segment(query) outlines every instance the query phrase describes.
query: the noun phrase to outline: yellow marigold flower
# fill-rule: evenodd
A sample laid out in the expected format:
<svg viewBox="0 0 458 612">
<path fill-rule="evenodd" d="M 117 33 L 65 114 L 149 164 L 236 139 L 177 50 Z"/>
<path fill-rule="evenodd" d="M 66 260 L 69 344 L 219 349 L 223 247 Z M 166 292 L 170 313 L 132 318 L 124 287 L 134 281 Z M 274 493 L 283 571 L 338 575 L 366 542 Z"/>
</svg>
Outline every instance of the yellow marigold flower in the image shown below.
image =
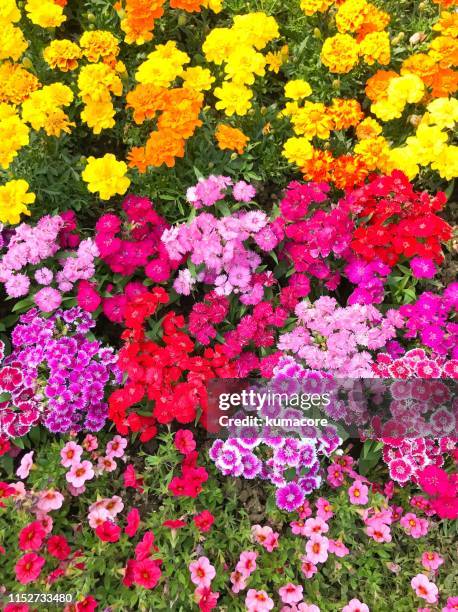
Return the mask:
<svg viewBox="0 0 458 612">
<path fill-rule="evenodd" d="M 355 40 L 349 34 L 337 34 L 333 37 L 329 38 L 324 42 L 321 53 L 321 61 L 331 72 L 341 74 L 350 72 L 358 62 L 358 46 Z"/>
<path fill-rule="evenodd" d="M 29 215 L 31 214 L 27 206 L 35 201 L 35 193 L 28 192 L 29 184 L 22 178 L 17 180 L 12 180 L 0 187 L 0 222 L 14 225 L 19 223 L 21 214 Z"/>
<path fill-rule="evenodd" d="M 266 54 L 266 64 L 269 70 L 277 74 L 283 64 L 287 60 L 289 51 L 288 49 L 288 45 L 284 45 L 280 51 L 274 53 L 270 52 Z"/>
<path fill-rule="evenodd" d="M 441 32 L 441 34 L 445 36 L 449 36 L 454 38 L 458 38 L 458 13 L 454 12 L 454 13 L 443 11 L 439 20 L 431 29 Z"/>
<path fill-rule="evenodd" d="M 300 100 L 307 97 L 312 94 L 312 89 L 307 81 L 301 79 L 297 79 L 288 82 L 285 86 L 284 90 L 285 92 L 285 97 L 294 100 Z"/>
<path fill-rule="evenodd" d="M 15 114 L 6 114 L 10 111 L 4 108 L 8 105 L 2 105 L 3 110 L 0 117 L 0 165 L 6 170 L 21 148 L 29 143 L 29 127 Z"/>
<path fill-rule="evenodd" d="M 440 153 L 447 142 L 448 138 L 447 134 L 441 130 L 438 126 L 428 126 L 420 123 L 414 136 L 407 138 L 406 143 L 412 151 L 419 164 L 425 166 L 434 161 Z"/>
<path fill-rule="evenodd" d="M 20 104 L 29 97 L 31 93 L 39 88 L 40 84 L 37 78 L 20 65 L 5 61 L 0 67 L 0 102 L 6 102 L 12 104 Z"/>
<path fill-rule="evenodd" d="M 114 117 L 115 111 L 110 99 L 106 100 L 96 101 L 88 101 L 85 105 L 83 110 L 81 113 L 81 118 L 92 130 L 96 134 L 100 134 L 103 129 L 108 129 L 114 127 L 115 123 Z"/>
<path fill-rule="evenodd" d="M 227 59 L 225 70 L 227 77 L 235 83 L 243 85 L 247 84 L 249 85 L 253 84 L 255 79 L 254 75 L 263 76 L 265 73 L 265 67 L 266 61 L 264 56 L 251 47 L 239 46 Z"/>
<path fill-rule="evenodd" d="M 419 166 L 415 155 L 411 148 L 406 146 L 392 149 L 389 151 L 388 156 L 387 168 L 390 172 L 396 169 L 400 170 L 405 173 L 407 177 L 411 180 L 416 177 L 419 171 Z"/>
<path fill-rule="evenodd" d="M 356 135 L 359 140 L 363 140 L 367 138 L 372 138 L 377 136 L 382 133 L 382 126 L 374 119 L 370 117 L 366 117 L 356 128 Z"/>
<path fill-rule="evenodd" d="M 439 64 L 441 68 L 446 68 L 458 65 L 458 46 L 455 39 L 450 36 L 439 36 L 433 40 L 430 46 L 429 54 L 433 60 Z"/>
<path fill-rule="evenodd" d="M 235 151 L 241 155 L 244 151 L 246 146 L 250 139 L 240 130 L 224 124 L 220 123 L 216 126 L 215 135 L 219 147 L 222 151 L 226 149 Z"/>
<path fill-rule="evenodd" d="M 211 10 L 216 14 L 220 13 L 222 9 L 223 0 L 203 0 L 203 2 L 201 2 L 201 6 L 205 8 L 207 8 Z"/>
<path fill-rule="evenodd" d="M 231 29 L 227 28 L 214 28 L 207 36 L 202 47 L 203 52 L 207 60 L 219 65 L 226 61 L 229 56 L 233 53 L 240 43 L 237 33 Z"/>
<path fill-rule="evenodd" d="M 339 6 L 335 18 L 338 31 L 343 34 L 349 32 L 357 32 L 362 25 L 364 21 L 368 3 L 364 0 L 347 0 Z"/>
<path fill-rule="evenodd" d="M 328 109 L 327 113 L 334 125 L 334 130 L 345 130 L 357 125 L 364 117 L 361 107 L 358 101 L 353 99 L 348 99 L 334 98 L 332 104 Z"/>
<path fill-rule="evenodd" d="M 440 176 L 445 180 L 450 181 L 458 177 L 458 146 L 451 145 L 449 146 L 444 146 L 439 153 L 431 163 L 431 168 L 438 171 Z"/>
<path fill-rule="evenodd" d="M 427 107 L 427 111 L 429 112 L 429 123 L 435 124 L 442 129 L 447 128 L 452 129 L 458 121 L 458 100 L 455 98 L 437 98 L 430 103 Z"/>
<path fill-rule="evenodd" d="M 233 23 L 232 30 L 239 39 L 239 43 L 251 45 L 260 50 L 264 48 L 269 42 L 279 37 L 279 32 L 278 25 L 275 19 L 263 12 L 256 12 L 243 15 L 235 15 Z"/>
<path fill-rule="evenodd" d="M 0 60 L 10 58 L 16 61 L 20 58 L 28 46 L 28 44 L 23 35 L 22 31 L 17 27 L 12 24 L 0 19 Z"/>
<path fill-rule="evenodd" d="M 59 136 L 61 131 L 70 132 L 70 126 L 75 125 L 69 122 L 67 115 L 62 110 L 61 106 L 67 106 L 73 101 L 73 94 L 70 88 L 60 83 L 55 83 L 32 93 L 28 100 L 25 101 L 22 106 L 22 114 L 23 120 L 29 123 L 36 130 L 43 128 L 48 135 L 53 136 Z"/>
<path fill-rule="evenodd" d="M 360 52 L 363 56 L 364 60 L 368 65 L 373 65 L 376 61 L 381 65 L 387 65 L 390 61 L 390 40 L 387 32 L 383 31 L 384 32 L 373 32 L 366 35 L 360 44 Z"/>
<path fill-rule="evenodd" d="M 12 105 L 5 103 L 1 102 L 3 103 L 0 103 L 0 121 L 14 116 L 16 115 L 16 108 Z"/>
<path fill-rule="evenodd" d="M 373 138 L 369 138 L 361 141 L 355 145 L 354 150 L 355 154 L 359 155 L 367 167 L 369 171 L 375 170 L 378 168 L 382 170 L 385 168 L 388 159 L 389 147 L 386 139 L 382 136 L 378 136 Z"/>
<path fill-rule="evenodd" d="M 376 102 L 371 105 L 371 110 L 374 115 L 381 120 L 385 122 L 401 117 L 405 106 L 405 102 L 401 99 L 398 100 L 394 99 L 383 99 Z"/>
<path fill-rule="evenodd" d="M 417 103 L 423 98 L 425 89 L 424 84 L 419 76 L 412 74 L 407 74 L 391 80 L 388 86 L 387 93 L 389 101 L 394 103 Z"/>
<path fill-rule="evenodd" d="M 251 107 L 251 100 L 253 93 L 251 90 L 244 86 L 229 82 L 224 82 L 221 87 L 215 87 L 214 94 L 219 100 L 215 105 L 216 110 L 224 110 L 227 116 L 231 116 L 235 114 L 242 116 L 246 114 Z"/>
<path fill-rule="evenodd" d="M 298 109 L 296 113 L 292 115 L 291 120 L 296 134 L 303 136 L 309 140 L 316 136 L 321 139 L 325 139 L 329 138 L 330 132 L 334 126 L 331 118 L 327 114 L 325 105 L 321 103 L 306 102 L 303 107 Z"/>
<path fill-rule="evenodd" d="M 185 88 L 192 89 L 196 91 L 206 91 L 211 89 L 211 86 L 215 79 L 212 75 L 209 69 L 198 66 L 187 68 L 181 75 L 183 79 Z"/>
<path fill-rule="evenodd" d="M 51 0 L 27 0 L 25 7 L 28 17 L 32 23 L 44 28 L 58 27 L 66 20 L 66 16 L 63 13 L 63 7 Z"/>
<path fill-rule="evenodd" d="M 105 59 L 112 60 L 119 54 L 119 41 L 111 32 L 102 30 L 93 30 L 84 32 L 80 39 L 80 45 L 83 50 L 83 53 L 90 63 L 95 63 Z"/>
<path fill-rule="evenodd" d="M 305 166 L 307 161 L 313 157 L 314 149 L 307 138 L 301 137 L 290 137 L 284 144 L 282 152 L 283 156 L 287 159 L 289 163 L 293 163 L 302 168 Z"/>
<path fill-rule="evenodd" d="M 157 45 L 156 49 L 148 55 L 148 59 L 140 65 L 135 76 L 137 81 L 144 84 L 151 83 L 161 87 L 166 87 L 172 83 L 176 77 L 183 73 L 183 65 L 189 63 L 190 59 L 188 55 L 177 48 L 175 41 L 170 41 L 163 45 Z"/>
<path fill-rule="evenodd" d="M 317 12 L 324 12 L 328 10 L 333 3 L 333 0 L 301 0 L 300 7 L 303 12 L 308 16 L 312 16 Z"/>
<path fill-rule="evenodd" d="M 78 81 L 78 87 L 80 91 L 80 95 L 84 102 L 106 100 L 110 93 L 116 96 L 121 96 L 123 87 L 121 79 L 111 67 L 103 63 L 91 64 L 82 67 L 79 74 Z"/>
<path fill-rule="evenodd" d="M 121 195 L 125 194 L 130 184 L 130 179 L 126 176 L 127 170 L 127 166 L 125 162 L 117 160 L 113 154 L 106 154 L 100 158 L 89 157 L 87 161 L 87 165 L 82 174 L 82 178 L 88 185 L 88 190 L 92 193 L 99 193 L 100 199 L 107 200 L 117 194 Z"/>
<path fill-rule="evenodd" d="M 43 54 L 45 60 L 52 69 L 58 68 L 60 70 L 64 72 L 74 70 L 78 65 L 78 61 L 82 55 L 80 48 L 70 40 L 62 39 L 60 40 L 54 40 L 44 49 Z"/>
<path fill-rule="evenodd" d="M 19 21 L 21 17 L 21 13 L 17 7 L 15 0 L 2 0 L 0 3 L 0 21 L 4 23 L 14 23 Z"/>
</svg>

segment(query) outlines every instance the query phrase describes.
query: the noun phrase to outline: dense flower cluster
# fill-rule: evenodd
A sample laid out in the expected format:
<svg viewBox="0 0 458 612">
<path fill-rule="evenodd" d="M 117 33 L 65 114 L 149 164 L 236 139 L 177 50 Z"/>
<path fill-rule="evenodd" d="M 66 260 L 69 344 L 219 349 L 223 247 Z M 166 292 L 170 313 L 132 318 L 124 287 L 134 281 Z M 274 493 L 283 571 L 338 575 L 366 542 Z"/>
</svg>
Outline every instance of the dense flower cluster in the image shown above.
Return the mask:
<svg viewBox="0 0 458 612">
<path fill-rule="evenodd" d="M 108 406 L 105 400 L 106 387 L 111 383 L 120 382 L 119 373 L 116 366 L 117 358 L 112 348 L 103 346 L 99 341 L 90 339 L 87 334 L 95 324 L 89 316 L 77 308 L 62 311 L 58 310 L 49 318 L 44 318 L 35 308 L 23 315 L 11 334 L 13 351 L 4 359 L 0 373 L 0 389 L 9 394 L 9 399 L 2 402 L 1 431 L 11 437 L 21 437 L 40 421 L 53 433 L 84 429 L 98 432 L 105 423 L 108 413 Z"/>
</svg>

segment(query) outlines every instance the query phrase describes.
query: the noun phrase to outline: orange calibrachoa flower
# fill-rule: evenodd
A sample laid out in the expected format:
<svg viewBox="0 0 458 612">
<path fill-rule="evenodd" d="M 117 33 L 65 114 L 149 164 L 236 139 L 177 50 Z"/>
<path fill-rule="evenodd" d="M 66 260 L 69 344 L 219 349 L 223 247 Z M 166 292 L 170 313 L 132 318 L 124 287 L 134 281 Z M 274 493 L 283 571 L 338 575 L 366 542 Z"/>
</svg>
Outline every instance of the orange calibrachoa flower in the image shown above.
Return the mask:
<svg viewBox="0 0 458 612">
<path fill-rule="evenodd" d="M 222 150 L 226 149 L 235 151 L 241 155 L 244 151 L 249 140 L 249 139 L 242 131 L 236 128 L 221 123 L 216 126 L 215 135 L 219 148 Z"/>
<path fill-rule="evenodd" d="M 41 86 L 36 76 L 32 74 L 20 65 L 6 60 L 0 67 L 0 103 L 4 102 L 15 105 L 20 104 L 29 98 L 31 94 Z"/>
</svg>

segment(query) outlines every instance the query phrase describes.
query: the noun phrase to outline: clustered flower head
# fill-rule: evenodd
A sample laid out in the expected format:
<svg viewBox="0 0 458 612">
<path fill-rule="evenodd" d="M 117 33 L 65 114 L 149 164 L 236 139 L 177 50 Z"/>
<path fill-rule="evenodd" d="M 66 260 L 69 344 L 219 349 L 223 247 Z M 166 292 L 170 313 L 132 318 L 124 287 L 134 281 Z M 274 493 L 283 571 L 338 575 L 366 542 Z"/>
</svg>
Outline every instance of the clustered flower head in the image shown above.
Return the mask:
<svg viewBox="0 0 458 612">
<path fill-rule="evenodd" d="M 24 436 L 34 424 L 41 422 L 53 433 L 86 430 L 99 431 L 105 423 L 108 415 L 108 406 L 105 400 L 106 388 L 111 384 L 120 383 L 119 372 L 116 366 L 117 358 L 112 348 L 103 346 L 99 341 L 90 339 L 88 334 L 95 324 L 89 316 L 78 308 L 59 310 L 46 319 L 34 308 L 22 316 L 11 334 L 12 352 L 4 359 L 0 373 L 0 387 L 11 398 L 3 403 L 1 429 L 9 437 Z"/>
<path fill-rule="evenodd" d="M 269 252 L 277 245 L 278 239 L 265 213 L 260 211 L 234 213 L 220 219 L 209 213 L 201 213 L 190 222 L 177 225 L 163 232 L 161 239 L 171 260 L 177 262 L 186 256 L 194 266 L 195 275 L 180 275 L 174 285 L 175 290 L 180 293 L 189 294 L 191 287 L 197 282 L 213 285 L 216 295 L 241 294 L 240 301 L 246 304 L 257 304 L 263 297 L 263 280 L 255 274 L 261 262 L 261 257 L 253 247 L 257 247 L 263 252 Z M 207 195 L 203 197 L 220 197 Z M 195 193 L 199 193 L 198 186 Z"/>
</svg>

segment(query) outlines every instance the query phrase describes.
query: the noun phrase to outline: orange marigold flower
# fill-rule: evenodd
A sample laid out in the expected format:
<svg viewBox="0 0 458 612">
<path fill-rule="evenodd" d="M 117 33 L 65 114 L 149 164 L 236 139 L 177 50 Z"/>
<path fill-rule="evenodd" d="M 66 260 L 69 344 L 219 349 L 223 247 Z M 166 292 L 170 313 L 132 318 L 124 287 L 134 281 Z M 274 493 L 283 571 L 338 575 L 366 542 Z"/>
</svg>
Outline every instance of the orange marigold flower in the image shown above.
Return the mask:
<svg viewBox="0 0 458 612">
<path fill-rule="evenodd" d="M 458 37 L 458 13 L 454 12 L 442 12 L 439 21 L 434 25 L 432 29 L 440 32 L 444 35 L 449 36 L 456 38 Z"/>
<path fill-rule="evenodd" d="M 443 69 L 439 69 L 433 76 L 431 80 L 432 96 L 436 98 L 441 97 L 447 97 L 451 94 L 455 93 L 458 89 L 458 72 L 450 68 L 445 68 Z"/>
<path fill-rule="evenodd" d="M 170 0 L 170 7 L 173 8 L 185 10 L 185 11 L 190 13 L 195 12 L 201 12 L 201 5 L 200 0 Z"/>
<path fill-rule="evenodd" d="M 133 117 L 136 124 L 141 124 L 147 119 L 153 119 L 158 111 L 164 109 L 166 96 L 168 90 L 162 87 L 158 87 L 152 84 L 139 84 L 130 92 L 126 95 L 127 104 L 127 108 L 133 108 Z"/>
<path fill-rule="evenodd" d="M 418 75 L 429 87 L 433 75 L 437 72 L 437 66 L 434 60 L 426 54 L 422 53 L 418 53 L 407 58 L 403 61 L 400 72 L 402 76 L 409 73 Z"/>
<path fill-rule="evenodd" d="M 379 9 L 374 4 L 367 4 L 364 13 L 364 20 L 359 29 L 358 28 L 357 42 L 361 42 L 367 34 L 378 31 L 379 33 L 387 27 L 391 19 L 390 15 L 386 12 Z"/>
<path fill-rule="evenodd" d="M 64 7 L 67 5 L 67 0 L 53 0 L 53 3 L 59 6 Z"/>
<path fill-rule="evenodd" d="M 250 139 L 239 129 L 221 123 L 217 125 L 215 132 L 215 136 L 219 147 L 222 151 L 226 149 L 235 151 L 241 155 L 244 151 L 246 146 Z"/>
<path fill-rule="evenodd" d="M 438 62 L 441 68 L 448 68 L 452 66 L 456 66 L 458 63 L 458 46 L 454 38 L 447 36 L 439 36 L 432 41 L 429 50 L 429 54 L 434 61 Z"/>
<path fill-rule="evenodd" d="M 450 8 L 458 4 L 458 0 L 433 0 L 434 3 L 439 5 L 442 7 L 446 8 Z"/>
<path fill-rule="evenodd" d="M 369 138 L 374 138 L 382 133 L 382 126 L 374 119 L 370 117 L 366 117 L 356 128 L 356 135 L 359 140 L 363 140 Z"/>
<path fill-rule="evenodd" d="M 393 71 L 378 70 L 374 75 L 367 80 L 366 85 L 365 92 L 368 98 L 373 102 L 377 101 L 386 97 L 388 86 L 391 80 L 399 75 Z"/>
<path fill-rule="evenodd" d="M 0 67 L 0 102 L 5 102 L 11 104 L 20 104 L 29 98 L 31 94 L 41 86 L 37 78 L 20 65 L 6 60 Z"/>
<path fill-rule="evenodd" d="M 152 39 L 155 20 L 161 17 L 164 12 L 163 4 L 165 0 L 127 0 L 125 8 L 125 16 L 121 22 L 121 28 L 126 34 L 125 39 L 128 44 L 135 43 L 139 45 Z"/>
<path fill-rule="evenodd" d="M 334 160 L 332 171 L 332 180 L 337 188 L 344 190 L 351 187 L 361 185 L 369 173 L 369 170 L 363 160 L 357 156 L 349 155 L 342 155 Z"/>
<path fill-rule="evenodd" d="M 347 99 L 335 98 L 328 110 L 328 114 L 334 123 L 336 130 L 345 130 L 357 125 L 364 117 L 364 114 L 358 101 L 353 99 Z"/>
<path fill-rule="evenodd" d="M 155 167 L 159 167 L 164 164 L 169 167 L 173 167 L 177 157 L 184 158 L 185 148 L 185 139 L 175 132 L 171 130 L 159 130 L 161 131 L 152 132 L 146 144 L 145 150 L 148 165 Z"/>
<path fill-rule="evenodd" d="M 137 168 L 140 173 L 145 173 L 147 169 L 148 165 L 146 155 L 145 147 L 135 147 L 128 153 L 127 158 L 129 167 Z"/>
<path fill-rule="evenodd" d="M 331 172 L 334 159 L 332 155 L 329 151 L 325 150 L 314 149 L 312 156 L 301 169 L 304 179 L 308 181 L 321 182 L 329 182 L 331 179 Z"/>
</svg>

